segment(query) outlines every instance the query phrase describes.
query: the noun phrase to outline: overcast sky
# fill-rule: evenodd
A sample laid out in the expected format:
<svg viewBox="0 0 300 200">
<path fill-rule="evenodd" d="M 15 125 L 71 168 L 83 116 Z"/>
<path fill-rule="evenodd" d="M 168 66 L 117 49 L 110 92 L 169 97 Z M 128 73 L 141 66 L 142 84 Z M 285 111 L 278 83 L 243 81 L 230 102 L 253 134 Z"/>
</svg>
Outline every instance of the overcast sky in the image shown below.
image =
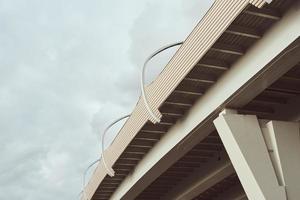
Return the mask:
<svg viewBox="0 0 300 200">
<path fill-rule="evenodd" d="M 0 200 L 69 200 L 78 199 L 78 194 L 81 190 L 82 174 L 86 166 L 100 155 L 99 137 L 104 127 L 115 118 L 132 111 L 140 95 L 139 82 L 139 72 L 144 59 L 152 52 L 163 45 L 185 39 L 212 3 L 212 0 L 105 0 L 0 0 Z M 152 80 L 159 72 L 175 50 L 160 55 L 148 68 L 148 81 Z M 110 132 L 110 139 L 116 133 Z"/>
</svg>

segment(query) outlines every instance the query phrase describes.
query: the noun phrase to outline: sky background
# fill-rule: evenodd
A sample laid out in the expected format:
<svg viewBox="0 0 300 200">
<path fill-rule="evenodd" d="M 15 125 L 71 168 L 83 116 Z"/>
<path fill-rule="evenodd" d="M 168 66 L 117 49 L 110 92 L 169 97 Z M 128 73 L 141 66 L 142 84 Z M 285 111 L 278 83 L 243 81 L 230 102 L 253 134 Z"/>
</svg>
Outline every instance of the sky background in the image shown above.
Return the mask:
<svg viewBox="0 0 300 200">
<path fill-rule="evenodd" d="M 211 0 L 108 0 L 0 0 L 0 200 L 70 200 L 77 199 L 82 185 L 82 173 L 89 164 L 100 156 L 100 135 L 105 126 L 118 117 L 132 111 L 140 95 L 139 82 L 139 73 L 144 60 L 150 53 L 166 44 L 184 40 L 212 4 Z M 154 79 L 176 49 L 172 49 L 167 53 L 162 53 L 148 66 L 147 77 L 148 82 Z M 107 141 L 111 140 L 118 131 L 110 131 Z"/>
</svg>

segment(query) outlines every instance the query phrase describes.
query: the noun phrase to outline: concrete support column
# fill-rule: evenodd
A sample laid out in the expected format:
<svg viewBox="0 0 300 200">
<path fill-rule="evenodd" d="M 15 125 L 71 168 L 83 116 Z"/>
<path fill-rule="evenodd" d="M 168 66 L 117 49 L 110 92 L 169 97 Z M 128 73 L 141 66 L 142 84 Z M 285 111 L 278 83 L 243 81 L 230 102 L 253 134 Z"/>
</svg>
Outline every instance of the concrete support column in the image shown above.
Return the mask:
<svg viewBox="0 0 300 200">
<path fill-rule="evenodd" d="M 298 200 L 300 196 L 300 149 L 299 122 L 270 121 L 269 122 L 261 121 L 260 124 L 266 143 L 278 180 L 279 184 L 285 186 L 287 197 L 288 200 Z"/>
<path fill-rule="evenodd" d="M 279 185 L 276 173 L 273 166 L 258 119 L 252 115 L 241 115 L 230 112 L 222 112 L 214 122 L 215 126 L 219 134 L 237 174 L 247 195 L 250 200 L 287 200 L 285 189 L 284 187 Z"/>
</svg>

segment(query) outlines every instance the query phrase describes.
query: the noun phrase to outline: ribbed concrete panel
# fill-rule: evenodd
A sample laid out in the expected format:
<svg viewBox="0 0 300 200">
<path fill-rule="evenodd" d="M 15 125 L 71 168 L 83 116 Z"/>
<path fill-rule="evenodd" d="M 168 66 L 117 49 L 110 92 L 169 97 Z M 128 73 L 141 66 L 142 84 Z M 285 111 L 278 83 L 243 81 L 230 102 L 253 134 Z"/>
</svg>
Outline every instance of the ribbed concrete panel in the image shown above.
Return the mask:
<svg viewBox="0 0 300 200">
<path fill-rule="evenodd" d="M 250 1 L 246 0 L 242 1 L 228 1 L 220 0 L 215 2 L 210 10 L 191 33 L 183 44 L 178 50 L 155 81 L 147 87 L 147 93 L 153 108 L 155 109 L 159 108 L 166 99 L 177 86 L 212 46 L 232 22 L 245 8 L 250 2 L 256 6 L 261 6 L 264 4 L 264 0 Z"/>
</svg>

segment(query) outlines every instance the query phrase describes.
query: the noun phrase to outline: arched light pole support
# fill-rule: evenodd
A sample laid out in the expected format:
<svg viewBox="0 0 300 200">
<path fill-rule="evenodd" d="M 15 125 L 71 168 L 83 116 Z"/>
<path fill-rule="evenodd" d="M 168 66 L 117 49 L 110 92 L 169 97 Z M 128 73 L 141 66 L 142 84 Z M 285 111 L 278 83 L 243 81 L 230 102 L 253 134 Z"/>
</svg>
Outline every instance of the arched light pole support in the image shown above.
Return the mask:
<svg viewBox="0 0 300 200">
<path fill-rule="evenodd" d="M 102 135 L 101 140 L 102 145 L 101 149 L 102 147 L 101 158 L 103 159 L 101 159 L 104 166 L 106 170 L 108 175 L 112 177 L 115 175 L 115 171 L 112 168 L 112 167 L 107 164 L 104 153 L 104 142 L 105 136 L 108 130 L 114 125 L 120 121 L 124 119 L 129 117 L 131 115 L 126 115 L 122 117 L 121 117 L 114 121 L 109 125 L 107 126 Z"/>
<path fill-rule="evenodd" d="M 142 97 L 145 104 L 145 106 L 150 116 L 150 121 L 154 123 L 159 123 L 162 116 L 159 112 L 158 110 L 158 113 L 155 113 L 149 104 L 149 101 L 146 94 L 145 89 L 146 91 L 145 84 L 145 70 L 148 63 L 151 59 L 160 53 L 170 48 L 183 44 L 183 42 L 179 42 L 171 44 L 170 44 L 163 47 L 159 49 L 154 52 L 146 59 L 142 68 L 140 82 L 141 85 Z"/>
<path fill-rule="evenodd" d="M 131 115 L 126 115 L 120 118 L 119 118 L 113 122 L 107 127 L 106 128 L 103 133 L 101 138 L 102 146 L 101 158 L 98 159 L 92 162 L 85 170 L 83 174 L 83 178 L 82 191 L 78 194 L 81 195 L 82 193 L 84 200 L 90 200 L 87 197 L 85 190 L 85 181 L 87 173 L 91 167 L 102 160 L 102 161 L 107 172 L 109 176 L 114 176 L 115 173 L 113 169 L 109 166 L 107 164 L 105 160 L 104 151 L 104 142 L 105 136 L 108 130 L 115 124 L 124 119 L 129 117 Z"/>
<path fill-rule="evenodd" d="M 86 175 L 90 168 L 100 161 L 101 158 L 100 158 L 96 160 L 91 163 L 86 169 L 83 174 L 83 179 L 82 190 L 79 195 L 82 194 L 84 199 L 85 200 L 89 200 L 87 197 L 85 190 L 85 181 Z"/>
</svg>

